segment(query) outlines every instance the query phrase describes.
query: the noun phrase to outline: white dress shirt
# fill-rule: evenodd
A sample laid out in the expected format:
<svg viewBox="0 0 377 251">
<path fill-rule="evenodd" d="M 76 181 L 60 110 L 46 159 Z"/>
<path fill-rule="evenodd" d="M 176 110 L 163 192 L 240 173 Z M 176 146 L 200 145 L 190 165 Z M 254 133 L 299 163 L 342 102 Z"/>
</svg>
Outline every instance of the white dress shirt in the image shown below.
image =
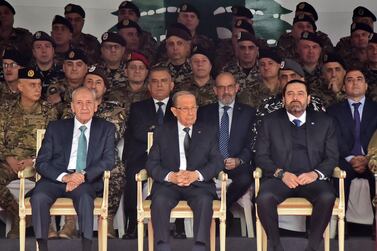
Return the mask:
<svg viewBox="0 0 377 251">
<path fill-rule="evenodd" d="M 234 101 L 230 104 L 226 106 L 228 106 L 230 107 L 227 111 L 229 119 L 229 134 L 230 136 L 232 120 L 234 108 L 235 101 Z M 221 119 L 223 115 L 225 110 L 222 108 L 226 105 L 222 104 L 219 100 L 219 129 L 221 126 Z"/>
<path fill-rule="evenodd" d="M 81 134 L 81 132 L 79 128 L 83 125 L 87 127 L 87 128 L 84 133 L 86 137 L 87 141 L 87 148 L 88 150 L 89 142 L 91 125 L 92 119 L 90 120 L 85 124 L 83 124 L 76 119 L 76 116 L 74 119 L 74 126 L 72 142 L 70 157 L 69 162 L 67 169 L 68 170 L 72 171 L 76 170 L 77 152 L 79 138 Z M 62 182 L 62 178 L 68 173 L 64 172 L 59 175 L 57 179 L 58 181 Z"/>
<path fill-rule="evenodd" d="M 155 105 L 155 109 L 157 113 L 159 106 L 157 103 L 158 102 L 162 102 L 165 104 L 161 106 L 162 110 L 164 114 L 164 116 L 166 111 L 168 100 L 169 102 L 169 97 L 166 98 L 160 101 L 156 99 L 153 98 L 154 103 Z"/>
</svg>

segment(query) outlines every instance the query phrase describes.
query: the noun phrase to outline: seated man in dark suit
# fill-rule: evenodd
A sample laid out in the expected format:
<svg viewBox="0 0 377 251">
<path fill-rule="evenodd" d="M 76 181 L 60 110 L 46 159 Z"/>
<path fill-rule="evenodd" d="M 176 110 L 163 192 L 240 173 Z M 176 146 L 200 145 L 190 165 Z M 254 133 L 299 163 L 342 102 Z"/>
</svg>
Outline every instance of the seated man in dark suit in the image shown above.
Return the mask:
<svg viewBox="0 0 377 251">
<path fill-rule="evenodd" d="M 35 235 L 41 251 L 48 250 L 47 245 L 48 231 L 50 218 L 49 209 L 58 197 L 72 198 L 75 209 L 78 215 L 79 228 L 82 239 L 82 250 L 91 250 L 93 229 L 93 217 L 94 199 L 103 187 L 102 177 L 105 170 L 111 170 L 115 163 L 115 126 L 111 123 L 93 116 L 97 109 L 96 96 L 94 92 L 85 87 L 81 87 L 73 91 L 71 107 L 75 115 L 75 119 L 58 120 L 48 125 L 42 146 L 37 157 L 36 166 L 37 171 L 42 177 L 37 183 L 32 193 L 31 199 L 32 211 L 32 219 Z"/>
<path fill-rule="evenodd" d="M 235 100 L 239 87 L 235 80 L 234 76 L 228 72 L 224 72 L 219 74 L 216 78 L 214 89 L 218 102 L 200 108 L 198 114 L 199 121 L 203 122 L 216 129 L 219 143 L 219 148 L 224 160 L 225 170 L 232 182 L 228 188 L 227 193 L 227 226 L 230 227 L 233 218 L 229 208 L 245 194 L 252 184 L 251 171 L 251 138 L 252 128 L 255 118 L 255 109 L 247 105 L 240 103 Z"/>
<path fill-rule="evenodd" d="M 197 251 L 204 251 L 209 244 L 210 230 L 210 226 L 213 212 L 212 207 L 212 200 L 217 197 L 214 183 L 212 179 L 224 168 L 223 159 L 219 151 L 218 142 L 216 131 L 203 124 L 196 123 L 197 104 L 194 95 L 186 91 L 182 91 L 176 93 L 173 97 L 173 106 L 171 109 L 177 120 L 163 125 L 155 130 L 154 142 L 148 157 L 146 167 L 149 174 L 154 180 L 151 195 L 151 213 L 154 230 L 154 236 L 157 246 L 157 251 L 170 251 L 169 236 L 169 222 L 171 209 L 175 207 L 180 200 L 186 200 L 193 211 L 194 217 L 194 233 L 195 243 L 192 250 Z"/>
<path fill-rule="evenodd" d="M 303 80 L 292 80 L 286 84 L 282 91 L 284 108 L 274 112 L 264 117 L 258 134 L 256 146 L 256 165 L 261 167 L 265 178 L 261 185 L 261 189 L 257 197 L 258 213 L 262 224 L 272 245 L 273 250 L 284 250 L 281 244 L 278 225 L 277 205 L 289 197 L 303 197 L 309 200 L 313 205 L 313 211 L 311 217 L 309 239 L 306 250 L 317 250 L 321 241 L 323 233 L 330 219 L 335 198 L 335 192 L 332 185 L 328 180 L 338 162 L 338 152 L 335 122 L 325 114 L 320 112 L 315 112 L 307 108 L 310 98 L 307 85 Z"/>
</svg>

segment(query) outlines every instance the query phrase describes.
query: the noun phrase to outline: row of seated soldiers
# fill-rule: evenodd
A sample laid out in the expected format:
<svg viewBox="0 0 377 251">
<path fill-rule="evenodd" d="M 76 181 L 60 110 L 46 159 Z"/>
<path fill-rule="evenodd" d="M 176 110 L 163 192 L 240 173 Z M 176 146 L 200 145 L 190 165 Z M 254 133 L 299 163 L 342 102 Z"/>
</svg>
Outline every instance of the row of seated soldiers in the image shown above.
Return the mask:
<svg viewBox="0 0 377 251">
<path fill-rule="evenodd" d="M 26 135 L 32 143 L 35 137 L 27 134 L 29 128 L 44 128 L 50 120 L 72 116 L 69 107 L 72 91 L 83 84 L 97 91 L 99 105 L 97 115 L 106 118 L 117 125 L 117 141 L 124 135 L 131 103 L 149 98 L 151 94 L 146 79 L 151 65 L 155 63 L 159 66 L 168 68 L 175 84 L 172 92 L 180 90 L 190 90 L 196 94 L 200 106 L 218 101 L 213 91 L 214 83 L 213 75 L 220 71 L 231 72 L 239 85 L 238 100 L 257 109 L 257 119 L 253 129 L 253 143 L 261 117 L 281 107 L 281 99 L 280 90 L 290 78 L 305 78 L 311 88 L 313 109 L 323 111 L 328 107 L 345 99 L 344 77 L 347 69 L 359 65 L 369 86 L 367 96 L 376 100 L 377 38 L 372 29 L 375 18 L 372 12 L 363 7 L 357 7 L 354 12 L 350 38 L 341 40 L 337 47 L 352 48 L 352 60 L 339 49 L 334 50 L 327 36 L 316 30 L 315 22 L 318 17 L 314 8 L 309 4 L 304 2 L 297 5 L 292 31 L 282 36 L 276 48 L 269 48 L 263 40 L 256 37 L 253 28 L 253 15 L 247 8 L 240 6 L 233 6 L 233 35 L 231 39 L 220 41 L 216 47 L 208 37 L 195 33 L 200 19 L 200 12 L 193 6 L 185 3 L 181 6 L 177 22 L 168 29 L 165 41 L 158 46 L 148 32 L 141 30 L 137 23 L 141 11 L 131 2 L 124 1 L 119 7 L 119 21 L 116 32 L 105 32 L 101 37 L 101 43 L 97 42 L 97 48 L 93 49 L 88 35 L 81 32 L 86 14 L 80 6 L 71 4 L 65 7 L 65 17 L 56 16 L 53 21 L 51 37 L 46 33 L 39 31 L 27 39 L 27 35 L 20 35 L 17 28 L 13 28 L 14 9 L 7 1 L 0 1 L 0 11 L 8 13 L 9 22 L 2 21 L 2 25 L 11 27 L 11 39 L 1 39 L 1 44 L 13 44 L 4 51 L 2 61 L 4 80 L 0 87 L 0 100 L 2 107 L 2 152 L 10 151 L 21 160 L 34 155 L 34 144 L 29 143 L 27 152 L 17 153 L 13 151 L 23 139 L 14 135 Z M 118 207 L 124 184 L 125 167 L 118 159 L 117 166 L 112 173 L 109 234 L 114 236 L 111 222 Z M 41 99 L 46 100 L 36 108 L 35 101 L 22 104 L 22 97 L 32 95 L 25 100 L 35 99 L 38 95 L 22 88 L 22 78 L 32 78 L 37 75 L 42 81 Z M 75 228 L 73 218 L 67 218 L 65 227 L 58 236 L 70 237 Z M 22 112 L 27 110 L 43 114 L 44 118 L 34 127 L 30 121 L 36 116 Z M 0 206 L 13 212 L 16 206 L 5 188 L 3 198 L 7 198 L 7 206 Z M 32 66 L 28 61 L 23 46 L 32 50 Z M 129 227 L 128 236 L 134 237 L 134 226 Z M 3 176 L 13 180 L 15 173 L 9 172 Z M 26 122 L 18 123 L 15 114 L 19 114 Z M 17 230 L 15 226 L 8 236 L 17 236 Z M 30 163 L 25 162 L 21 165 L 16 165 L 14 170 Z M 9 162 L 5 158 L 8 154 L 3 154 L 2 163 Z M 130 216 L 130 225 L 134 224 L 135 218 Z M 78 45 L 73 42 L 75 37 L 80 39 Z M 19 70 L 23 68 L 28 70 L 20 75 Z M 81 24 L 81 30 L 76 27 L 77 22 Z M 186 23 L 190 18 L 197 21 Z M 135 39 L 128 39 L 128 35 Z"/>
</svg>

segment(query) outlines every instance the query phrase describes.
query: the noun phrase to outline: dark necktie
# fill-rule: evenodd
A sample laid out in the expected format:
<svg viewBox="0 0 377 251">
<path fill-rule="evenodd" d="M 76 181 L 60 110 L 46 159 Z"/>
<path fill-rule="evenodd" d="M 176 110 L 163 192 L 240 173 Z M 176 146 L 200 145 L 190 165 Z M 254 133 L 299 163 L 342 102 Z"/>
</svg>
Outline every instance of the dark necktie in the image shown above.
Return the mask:
<svg viewBox="0 0 377 251">
<path fill-rule="evenodd" d="M 296 127 L 300 127 L 301 123 L 301 120 L 297 119 L 294 119 L 293 122 L 294 123 Z"/>
<path fill-rule="evenodd" d="M 220 127 L 219 147 L 221 153 L 224 158 L 228 158 L 229 156 L 228 148 L 229 140 L 229 116 L 227 112 L 228 111 L 230 107 L 228 106 L 223 106 L 224 112 L 221 118 Z"/>
<path fill-rule="evenodd" d="M 354 145 L 352 150 L 352 154 L 357 155 L 362 155 L 362 151 L 361 150 L 362 148 L 360 140 L 360 125 L 361 123 L 360 118 L 360 114 L 358 109 L 361 104 L 360 102 L 358 103 L 353 103 L 352 105 L 354 108 Z"/>
<path fill-rule="evenodd" d="M 77 150 L 76 169 L 77 172 L 79 172 L 83 171 L 86 167 L 87 149 L 87 140 L 85 134 L 85 132 L 87 128 L 85 125 L 81 125 L 79 129 L 80 129 L 81 133 L 79 137 L 78 145 Z"/>
<path fill-rule="evenodd" d="M 163 124 L 164 114 L 162 108 L 162 106 L 165 104 L 162 102 L 157 102 L 156 104 L 159 106 L 157 112 L 157 119 L 158 125 L 162 125 Z"/>
<path fill-rule="evenodd" d="M 182 130 L 186 133 L 184 139 L 184 148 L 186 159 L 187 162 L 189 150 L 191 138 L 189 134 L 190 128 L 186 127 Z"/>
</svg>

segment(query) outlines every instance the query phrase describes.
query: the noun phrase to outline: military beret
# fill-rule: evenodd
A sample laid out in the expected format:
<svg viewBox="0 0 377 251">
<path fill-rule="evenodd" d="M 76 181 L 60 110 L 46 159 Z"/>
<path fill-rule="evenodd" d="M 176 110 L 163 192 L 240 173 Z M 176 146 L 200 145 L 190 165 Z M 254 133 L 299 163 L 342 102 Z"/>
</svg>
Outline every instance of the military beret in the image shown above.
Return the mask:
<svg viewBox="0 0 377 251">
<path fill-rule="evenodd" d="M 294 24 L 298 22 L 308 22 L 313 26 L 313 30 L 315 31 L 317 30 L 317 26 L 316 26 L 315 22 L 311 16 L 305 14 L 302 14 L 295 16 L 293 21 L 293 25 Z"/>
<path fill-rule="evenodd" d="M 197 46 L 194 46 L 191 52 L 191 57 L 192 57 L 196 54 L 201 54 L 207 57 L 211 64 L 213 64 L 213 60 L 214 56 L 212 52 L 211 51 L 211 50 L 206 49 L 203 47 L 199 45 L 195 45 Z"/>
<path fill-rule="evenodd" d="M 340 64 L 345 70 L 346 68 L 346 66 L 344 61 L 340 55 L 336 53 L 328 53 L 323 56 L 323 65 L 330 62 L 336 62 Z"/>
<path fill-rule="evenodd" d="M 374 35 L 370 36 L 369 43 L 377 43 L 377 33 L 373 33 L 373 34 Z"/>
<path fill-rule="evenodd" d="M 6 49 L 3 51 L 3 55 L 2 59 L 7 59 L 12 60 L 18 64 L 19 65 L 23 67 L 25 67 L 27 64 L 27 60 L 18 50 L 12 49 Z"/>
<path fill-rule="evenodd" d="M 72 34 L 73 32 L 73 27 L 69 20 L 59 15 L 56 15 L 53 20 L 52 25 L 57 24 L 61 24 L 65 26 L 69 29 Z"/>
<path fill-rule="evenodd" d="M 281 64 L 282 60 L 282 57 L 276 52 L 277 51 L 271 48 L 267 48 L 269 49 L 260 49 L 259 52 L 259 59 L 265 58 L 269 58 L 275 61 L 276 63 Z"/>
<path fill-rule="evenodd" d="M 305 73 L 304 72 L 302 66 L 295 61 L 291 59 L 285 58 L 281 63 L 280 70 L 290 70 L 294 71 L 294 72 L 302 77 L 305 77 Z"/>
<path fill-rule="evenodd" d="M 42 79 L 41 73 L 40 75 L 39 72 L 34 69 L 30 67 L 26 67 L 18 70 L 18 78 L 21 79 Z"/>
<path fill-rule="evenodd" d="M 140 16 L 140 11 L 138 7 L 133 3 L 129 1 L 124 1 L 119 5 L 118 10 L 123 9 L 130 9 L 134 11 L 139 18 Z"/>
<path fill-rule="evenodd" d="M 8 2 L 4 0 L 0 0 L 0 6 L 4 6 L 8 7 L 13 14 L 14 16 L 16 12 L 15 11 L 15 10 L 12 5 Z"/>
<path fill-rule="evenodd" d="M 252 34 L 248 32 L 241 32 L 238 34 L 237 41 L 238 42 L 246 41 L 250 41 L 252 42 L 256 45 L 258 45 L 258 42 L 255 36 Z"/>
<path fill-rule="evenodd" d="M 74 48 L 75 49 L 70 49 L 65 55 L 64 61 L 65 60 L 81 60 L 86 64 L 88 64 L 88 59 L 87 55 L 83 50 Z"/>
<path fill-rule="evenodd" d="M 369 33 L 373 33 L 373 29 L 368 25 L 364 23 L 353 23 L 351 26 L 351 34 L 357 30 L 361 30 L 365 31 Z"/>
<path fill-rule="evenodd" d="M 75 13 L 79 14 L 82 18 L 85 18 L 85 12 L 84 10 L 81 6 L 70 3 L 71 4 L 66 5 L 65 8 L 64 14 L 67 15 L 65 14 Z"/>
<path fill-rule="evenodd" d="M 130 53 L 127 60 L 127 64 L 132 61 L 139 61 L 143 62 L 146 67 L 149 68 L 149 65 L 150 63 L 146 56 L 143 53 L 139 52 L 134 52 Z"/>
<path fill-rule="evenodd" d="M 176 36 L 181 38 L 187 41 L 191 40 L 192 38 L 190 30 L 184 25 L 180 23 L 175 23 L 170 26 L 167 31 L 166 38 L 168 38 L 171 36 Z"/>
<path fill-rule="evenodd" d="M 240 19 L 241 20 L 237 20 L 237 22 L 235 24 L 235 28 L 243 29 L 248 31 L 250 33 L 254 35 L 255 35 L 255 32 L 253 26 L 248 22 L 244 20 Z"/>
<path fill-rule="evenodd" d="M 96 75 L 102 78 L 102 80 L 103 80 L 106 87 L 109 87 L 109 83 L 107 77 L 106 78 L 106 73 L 100 68 L 94 65 L 93 65 L 88 68 L 88 71 L 86 75 L 91 74 Z"/>
<path fill-rule="evenodd" d="M 252 13 L 249 9 L 244 6 L 242 6 L 234 5 L 236 6 L 232 6 L 231 11 L 232 9 L 232 15 L 234 16 L 241 17 L 245 17 L 251 19 L 253 18 L 253 14 Z"/>
<path fill-rule="evenodd" d="M 318 44 L 322 47 L 322 43 L 320 37 L 316 34 L 318 33 L 313 32 L 309 32 L 305 31 L 306 32 L 302 32 L 301 35 L 300 40 L 308 40 L 314 42 Z"/>
<path fill-rule="evenodd" d="M 184 3 L 180 5 L 179 9 L 179 13 L 184 12 L 191 12 L 195 13 L 199 20 L 200 18 L 200 13 L 197 8 L 196 9 L 193 5 L 186 3 Z"/>
<path fill-rule="evenodd" d="M 314 7 L 308 3 L 306 2 L 301 2 L 296 5 L 296 8 L 295 12 L 307 12 L 311 14 L 312 14 L 313 19 L 316 21 L 318 20 L 318 15 Z"/>
<path fill-rule="evenodd" d="M 54 48 L 56 46 L 55 42 L 52 38 L 51 36 L 46 33 L 42 31 L 38 31 L 34 33 L 33 38 L 33 44 L 36 41 L 47 41 L 51 43 Z"/>
<path fill-rule="evenodd" d="M 117 33 L 113 32 L 106 32 L 101 36 L 102 42 L 101 44 L 103 45 L 104 42 L 111 42 L 119 44 L 124 47 L 126 46 L 126 42 L 122 36 Z"/>
<path fill-rule="evenodd" d="M 140 27 L 137 23 L 133 21 L 128 19 L 123 19 L 125 20 L 120 21 L 116 26 L 118 30 L 125 28 L 136 28 L 138 32 L 139 33 L 143 32 L 142 31 Z"/>
<path fill-rule="evenodd" d="M 376 16 L 368 9 L 362 6 L 357 6 L 353 11 L 353 16 L 352 18 L 353 20 L 358 17 L 368 17 L 372 18 L 373 22 L 377 21 L 376 20 Z"/>
</svg>

